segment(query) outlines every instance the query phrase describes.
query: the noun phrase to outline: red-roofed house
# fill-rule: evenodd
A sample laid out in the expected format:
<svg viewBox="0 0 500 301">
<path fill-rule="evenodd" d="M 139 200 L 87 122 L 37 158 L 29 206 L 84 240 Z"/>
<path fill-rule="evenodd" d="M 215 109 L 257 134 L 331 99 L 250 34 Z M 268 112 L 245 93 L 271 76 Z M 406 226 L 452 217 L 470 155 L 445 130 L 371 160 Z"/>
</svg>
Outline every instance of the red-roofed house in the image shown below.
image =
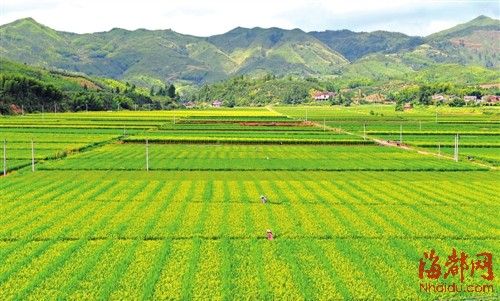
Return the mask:
<svg viewBox="0 0 500 301">
<path fill-rule="evenodd" d="M 222 105 L 222 101 L 218 100 L 214 100 L 212 103 L 212 107 L 220 108 Z"/>
<path fill-rule="evenodd" d="M 486 95 L 482 97 L 482 102 L 487 105 L 494 105 L 500 102 L 500 96 L 492 95 Z"/>
<path fill-rule="evenodd" d="M 327 100 L 336 96 L 336 93 L 332 92 L 316 92 L 313 94 L 313 98 L 318 101 Z"/>
</svg>

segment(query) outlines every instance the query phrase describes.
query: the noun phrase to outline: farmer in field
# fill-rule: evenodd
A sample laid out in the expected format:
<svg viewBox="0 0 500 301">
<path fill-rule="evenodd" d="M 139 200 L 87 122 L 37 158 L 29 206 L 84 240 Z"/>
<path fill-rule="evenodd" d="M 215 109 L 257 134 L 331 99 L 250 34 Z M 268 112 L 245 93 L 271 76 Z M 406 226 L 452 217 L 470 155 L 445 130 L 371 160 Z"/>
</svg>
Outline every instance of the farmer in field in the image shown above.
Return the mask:
<svg viewBox="0 0 500 301">
<path fill-rule="evenodd" d="M 267 197 L 263 195 L 260 196 L 260 197 L 263 204 L 266 204 L 267 202 Z"/>
<path fill-rule="evenodd" d="M 269 229 L 265 232 L 267 232 L 267 239 L 269 240 L 273 240 L 274 238 L 274 236 L 271 230 Z"/>
</svg>

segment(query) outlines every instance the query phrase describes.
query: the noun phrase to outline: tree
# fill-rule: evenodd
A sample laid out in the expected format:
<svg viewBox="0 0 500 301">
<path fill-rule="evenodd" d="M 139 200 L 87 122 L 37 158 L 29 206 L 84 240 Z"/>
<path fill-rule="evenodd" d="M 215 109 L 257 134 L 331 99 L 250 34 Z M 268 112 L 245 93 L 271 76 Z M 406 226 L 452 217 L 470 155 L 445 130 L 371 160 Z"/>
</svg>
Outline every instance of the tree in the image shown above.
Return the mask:
<svg viewBox="0 0 500 301">
<path fill-rule="evenodd" d="M 172 84 L 171 83 L 167 90 L 167 96 L 171 98 L 172 99 L 174 99 L 176 95 L 176 89 L 174 85 Z"/>
<path fill-rule="evenodd" d="M 424 105 L 428 105 L 431 103 L 431 99 L 432 91 L 431 87 L 424 85 L 426 86 L 421 86 L 418 93 L 418 99 L 419 103 Z"/>
<path fill-rule="evenodd" d="M 352 99 L 350 94 L 346 94 L 343 102 L 344 106 L 350 106 L 352 102 Z"/>
<path fill-rule="evenodd" d="M 165 96 L 166 94 L 166 92 L 164 88 L 162 87 L 160 87 L 160 88 L 156 94 L 156 95 L 161 96 Z"/>
<path fill-rule="evenodd" d="M 466 105 L 466 104 L 463 98 L 459 98 L 457 97 L 453 99 L 449 104 L 450 107 L 462 107 Z"/>
<path fill-rule="evenodd" d="M 226 102 L 226 106 L 232 108 L 236 105 L 235 101 L 234 99 L 230 99 Z"/>
</svg>

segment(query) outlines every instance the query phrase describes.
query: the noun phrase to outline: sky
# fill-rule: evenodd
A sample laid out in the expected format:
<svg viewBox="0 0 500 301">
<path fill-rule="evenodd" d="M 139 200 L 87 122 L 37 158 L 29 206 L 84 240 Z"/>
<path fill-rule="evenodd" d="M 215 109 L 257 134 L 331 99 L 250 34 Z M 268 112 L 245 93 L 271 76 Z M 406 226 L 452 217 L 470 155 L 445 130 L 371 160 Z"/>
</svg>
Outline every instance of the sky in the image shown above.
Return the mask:
<svg viewBox="0 0 500 301">
<path fill-rule="evenodd" d="M 206 36 L 224 33 L 236 27 L 278 27 L 288 29 L 299 28 L 306 31 L 315 31 L 348 29 L 356 31 L 366 31 L 383 30 L 403 32 L 407 34 L 424 36 L 470 20 L 480 15 L 485 15 L 500 19 L 500 0 L 369 0 L 251 0 L 247 1 L 229 0 L 73 0 L 0 0 L 0 24 L 5 24 L 21 18 L 30 17 L 41 23 L 57 30 L 81 33 L 105 31 L 118 27 L 132 30 L 140 28 L 153 29 L 171 29 L 179 33 L 201 36 Z"/>
</svg>

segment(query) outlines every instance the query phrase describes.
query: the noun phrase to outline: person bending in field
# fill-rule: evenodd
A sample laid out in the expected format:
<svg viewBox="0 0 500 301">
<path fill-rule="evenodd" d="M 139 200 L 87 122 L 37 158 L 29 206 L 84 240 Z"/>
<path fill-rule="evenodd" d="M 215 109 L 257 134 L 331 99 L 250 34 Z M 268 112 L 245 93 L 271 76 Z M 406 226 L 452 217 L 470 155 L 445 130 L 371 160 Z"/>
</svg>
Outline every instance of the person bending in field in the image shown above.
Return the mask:
<svg viewBox="0 0 500 301">
<path fill-rule="evenodd" d="M 265 232 L 267 232 L 267 239 L 269 240 L 273 240 L 274 238 L 274 236 L 271 230 L 269 229 Z"/>
<path fill-rule="evenodd" d="M 267 202 L 267 197 L 263 195 L 260 196 L 260 197 L 263 204 L 266 204 Z"/>
</svg>

